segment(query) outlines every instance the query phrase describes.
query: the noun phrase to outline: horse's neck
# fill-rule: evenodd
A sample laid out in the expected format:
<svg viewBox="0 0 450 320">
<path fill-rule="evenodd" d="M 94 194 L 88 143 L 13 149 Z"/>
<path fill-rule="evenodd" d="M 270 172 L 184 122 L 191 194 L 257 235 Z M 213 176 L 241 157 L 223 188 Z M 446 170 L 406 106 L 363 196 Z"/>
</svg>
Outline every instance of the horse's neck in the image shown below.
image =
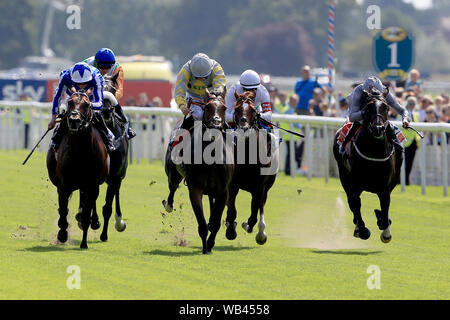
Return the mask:
<svg viewBox="0 0 450 320">
<path fill-rule="evenodd" d="M 91 127 L 84 132 L 77 134 L 72 135 L 68 133 L 68 138 L 66 146 L 68 153 L 76 157 L 83 156 L 87 153 L 94 149 L 91 145 L 95 143 L 93 128 Z"/>
<path fill-rule="evenodd" d="M 386 134 L 383 135 L 383 138 L 377 139 L 372 136 L 369 132 L 368 129 L 363 127 L 360 132 L 356 137 L 354 142 L 357 146 L 359 150 L 368 154 L 384 154 L 390 150 L 392 146 L 387 138 Z"/>
</svg>

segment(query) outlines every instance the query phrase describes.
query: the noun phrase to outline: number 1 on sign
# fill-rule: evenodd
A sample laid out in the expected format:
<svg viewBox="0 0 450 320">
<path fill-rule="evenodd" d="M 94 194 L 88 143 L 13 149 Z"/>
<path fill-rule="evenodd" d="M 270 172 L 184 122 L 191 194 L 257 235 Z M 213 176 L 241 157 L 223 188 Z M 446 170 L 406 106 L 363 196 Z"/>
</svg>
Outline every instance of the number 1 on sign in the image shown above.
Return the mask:
<svg viewBox="0 0 450 320">
<path fill-rule="evenodd" d="M 397 42 L 393 42 L 393 43 L 388 46 L 388 47 L 391 51 L 391 57 L 390 62 L 388 65 L 388 67 L 400 67 L 400 66 L 397 61 Z"/>
</svg>

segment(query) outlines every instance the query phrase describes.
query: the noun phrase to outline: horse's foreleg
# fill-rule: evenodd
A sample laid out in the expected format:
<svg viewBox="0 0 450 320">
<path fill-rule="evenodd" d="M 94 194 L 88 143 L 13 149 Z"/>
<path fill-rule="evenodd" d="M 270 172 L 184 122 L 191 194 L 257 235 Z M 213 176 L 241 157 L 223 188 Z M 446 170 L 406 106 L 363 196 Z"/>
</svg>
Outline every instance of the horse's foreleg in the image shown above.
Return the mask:
<svg viewBox="0 0 450 320">
<path fill-rule="evenodd" d="M 208 227 L 210 234 L 208 238 L 207 243 L 208 252 L 211 252 L 215 244 L 215 239 L 217 234 L 220 229 L 222 216 L 228 197 L 227 192 L 225 192 L 215 199 L 212 210 L 211 210 L 209 222 Z"/>
<path fill-rule="evenodd" d="M 390 195 L 389 190 L 382 193 L 377 194 L 380 201 L 381 211 L 376 209 L 375 208 L 375 212 L 377 219 L 377 224 L 379 228 L 382 232 L 380 236 L 382 242 L 387 243 L 391 241 L 392 236 L 390 231 L 390 227 L 391 221 L 389 218 Z"/>
<path fill-rule="evenodd" d="M 235 187 L 231 187 L 229 191 L 229 194 L 227 202 L 227 209 L 226 222 L 225 224 L 227 229 L 226 230 L 226 238 L 229 240 L 234 240 L 237 236 L 236 229 L 237 223 L 235 222 L 237 214 L 237 211 L 235 206 L 235 202 L 237 194 L 238 194 L 239 188 Z"/>
<path fill-rule="evenodd" d="M 96 202 L 99 192 L 99 187 L 97 184 L 95 187 L 87 191 L 86 192 L 86 205 L 83 209 L 81 219 L 83 234 L 82 240 L 80 246 L 81 249 L 86 249 L 88 248 L 87 241 L 87 236 L 91 221 L 91 211 Z"/>
<path fill-rule="evenodd" d="M 120 192 L 121 180 L 119 183 L 115 197 L 116 202 L 116 206 L 115 221 L 116 219 L 115 227 L 118 232 L 123 232 L 126 228 L 126 224 L 123 218 L 120 205 Z"/>
<path fill-rule="evenodd" d="M 364 226 L 365 224 L 362 218 L 360 208 L 361 210 L 361 201 L 360 196 L 361 192 L 360 191 L 356 192 L 347 192 L 349 206 L 352 212 L 354 217 L 353 221 L 355 225 L 354 236 L 362 239 L 367 240 L 370 236 L 370 230 Z"/>
<path fill-rule="evenodd" d="M 248 220 L 248 221 L 243 223 L 242 226 L 249 234 L 253 231 L 253 227 L 256 225 L 258 212 L 261 206 L 262 200 L 262 194 L 263 193 L 258 190 L 257 192 L 253 192 L 252 194 L 251 207 L 251 214 Z"/>
<path fill-rule="evenodd" d="M 105 203 L 102 209 L 102 212 L 104 220 L 104 224 L 102 232 L 100 236 L 100 240 L 104 242 L 108 240 L 108 236 L 107 234 L 109 223 L 110 218 L 112 213 L 112 203 L 116 192 L 116 188 L 115 184 L 112 183 L 108 184 L 105 200 Z"/>
<path fill-rule="evenodd" d="M 198 233 L 202 241 L 202 254 L 208 254 L 207 245 L 207 241 L 208 227 L 204 215 L 203 211 L 202 198 L 203 194 L 202 190 L 197 188 L 191 187 L 189 189 L 189 194 L 192 207 L 197 220 L 198 226 Z"/>
<path fill-rule="evenodd" d="M 61 243 L 65 243 L 66 242 L 68 238 L 68 234 L 67 230 L 68 226 L 67 218 L 68 212 L 68 202 L 70 194 L 70 192 L 68 192 L 62 189 L 63 188 L 58 188 L 58 198 L 59 206 L 58 210 L 59 214 L 58 227 L 59 225 L 60 230 L 58 231 L 57 238 Z"/>
</svg>

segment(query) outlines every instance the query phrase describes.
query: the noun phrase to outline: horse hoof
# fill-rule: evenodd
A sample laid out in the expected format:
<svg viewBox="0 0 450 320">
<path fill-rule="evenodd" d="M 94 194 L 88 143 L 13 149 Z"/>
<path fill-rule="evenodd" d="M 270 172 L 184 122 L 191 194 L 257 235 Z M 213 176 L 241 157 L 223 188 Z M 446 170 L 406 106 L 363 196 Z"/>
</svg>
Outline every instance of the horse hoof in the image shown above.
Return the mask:
<svg viewBox="0 0 450 320">
<path fill-rule="evenodd" d="M 257 244 L 262 245 L 264 245 L 265 244 L 267 240 L 267 236 L 265 232 L 261 234 L 258 233 L 255 238 L 257 243 Z"/>
<path fill-rule="evenodd" d="M 169 205 L 167 200 L 163 200 L 162 203 L 166 211 L 167 212 L 169 213 L 173 211 L 173 207 Z"/>
<path fill-rule="evenodd" d="M 250 228 L 249 224 L 247 222 L 243 222 L 242 225 L 243 229 L 246 231 L 248 232 L 246 233 L 252 233 L 253 229 L 254 228 Z"/>
<path fill-rule="evenodd" d="M 381 233 L 380 236 L 381 241 L 384 243 L 389 243 L 391 241 L 392 237 L 393 236 L 385 237 L 384 238 L 383 233 Z"/>
<path fill-rule="evenodd" d="M 108 236 L 107 235 L 102 233 L 100 236 L 100 240 L 103 242 L 106 242 L 108 240 Z"/>
<path fill-rule="evenodd" d="M 80 246 L 80 249 L 85 250 L 89 249 L 88 248 L 87 244 L 83 244 L 83 242 Z"/>
<path fill-rule="evenodd" d="M 365 227 L 363 229 L 355 228 L 354 234 L 354 238 L 355 237 L 359 238 L 363 240 L 367 240 L 369 238 L 371 234 L 369 229 Z"/>
<path fill-rule="evenodd" d="M 68 237 L 68 232 L 65 230 L 59 230 L 57 236 L 57 238 L 59 242 L 64 243 L 67 241 Z"/>
<path fill-rule="evenodd" d="M 123 220 L 121 221 L 116 223 L 115 226 L 115 227 L 118 232 L 123 232 L 126 228 L 126 224 Z"/>
<path fill-rule="evenodd" d="M 96 230 L 100 228 L 101 226 L 101 225 L 100 221 L 95 221 L 97 222 L 92 221 L 91 224 L 91 228 L 92 230 Z"/>
<path fill-rule="evenodd" d="M 231 224 L 228 222 L 226 222 L 226 228 L 227 226 L 226 233 L 226 237 L 228 240 L 232 240 L 236 239 L 237 235 L 236 228 L 237 224 L 238 223 L 234 222 Z"/>
</svg>

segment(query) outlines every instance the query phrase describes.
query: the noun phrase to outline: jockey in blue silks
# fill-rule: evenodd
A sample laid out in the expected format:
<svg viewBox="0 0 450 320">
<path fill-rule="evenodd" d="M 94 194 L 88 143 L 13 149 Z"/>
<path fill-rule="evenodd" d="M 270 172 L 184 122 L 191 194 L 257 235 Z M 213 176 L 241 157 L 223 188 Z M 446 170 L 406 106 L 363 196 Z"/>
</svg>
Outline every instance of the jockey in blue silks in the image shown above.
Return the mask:
<svg viewBox="0 0 450 320">
<path fill-rule="evenodd" d="M 102 108 L 103 104 L 103 78 L 99 70 L 83 62 L 79 62 L 71 68 L 64 70 L 60 73 L 60 77 L 53 101 L 52 112 L 52 118 L 48 126 L 49 129 L 53 129 L 56 124 L 56 119 L 59 114 L 59 107 L 61 102 L 62 96 L 65 92 L 68 98 L 72 95 L 71 88 L 74 87 L 77 91 L 82 90 L 86 91 L 91 88 L 93 89 L 90 98 L 91 106 L 94 111 L 94 124 L 99 130 L 99 132 L 109 152 L 115 151 L 114 142 L 114 135 L 107 128 L 105 123 L 99 112 Z M 64 135 L 67 131 L 67 125 L 66 121 L 62 121 L 53 134 L 51 146 L 56 152 Z"/>
</svg>

